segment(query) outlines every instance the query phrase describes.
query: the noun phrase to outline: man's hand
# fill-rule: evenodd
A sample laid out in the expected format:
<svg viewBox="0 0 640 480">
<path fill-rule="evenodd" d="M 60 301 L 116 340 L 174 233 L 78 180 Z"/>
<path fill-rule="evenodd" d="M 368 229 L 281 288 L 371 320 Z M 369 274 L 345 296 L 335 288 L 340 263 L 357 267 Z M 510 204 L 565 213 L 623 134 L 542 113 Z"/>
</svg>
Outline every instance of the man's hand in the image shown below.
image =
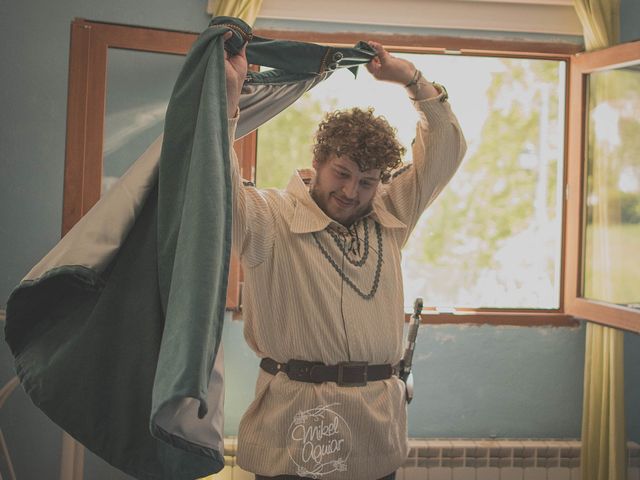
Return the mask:
<svg viewBox="0 0 640 480">
<path fill-rule="evenodd" d="M 416 70 L 415 66 L 407 60 L 395 57 L 385 50 L 383 46 L 377 42 L 369 41 L 368 44 L 375 50 L 377 55 L 366 66 L 367 70 L 378 80 L 402 84 L 403 86 L 409 83 L 412 79 Z"/>
<path fill-rule="evenodd" d="M 370 41 L 367 43 L 375 50 L 377 55 L 366 66 L 367 70 L 378 80 L 396 83 L 406 86 L 411 82 L 418 80 L 416 67 L 410 61 L 396 57 L 387 52 L 382 45 L 376 42 Z M 407 90 L 412 99 L 419 100 L 437 96 L 440 92 L 434 88 L 432 84 L 421 78 L 419 84 L 413 83 Z"/>
<path fill-rule="evenodd" d="M 246 43 L 237 55 L 232 56 L 224 49 L 225 61 L 225 68 L 227 99 L 227 110 L 228 118 L 234 117 L 238 108 L 241 90 L 245 79 L 248 68 L 248 64 L 246 56 Z M 234 34 L 230 31 L 224 34 L 223 39 L 225 42 Z"/>
</svg>

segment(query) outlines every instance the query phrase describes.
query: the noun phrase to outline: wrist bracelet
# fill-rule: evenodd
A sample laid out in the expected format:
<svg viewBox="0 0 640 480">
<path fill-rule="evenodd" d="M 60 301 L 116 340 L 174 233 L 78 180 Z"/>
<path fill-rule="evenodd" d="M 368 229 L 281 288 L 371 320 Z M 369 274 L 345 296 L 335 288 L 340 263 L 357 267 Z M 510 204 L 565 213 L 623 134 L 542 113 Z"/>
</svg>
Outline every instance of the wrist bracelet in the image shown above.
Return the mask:
<svg viewBox="0 0 640 480">
<path fill-rule="evenodd" d="M 434 87 L 438 94 L 438 95 L 434 97 L 429 98 L 435 98 L 439 97 L 439 102 L 444 102 L 448 100 L 449 96 L 447 91 L 445 87 L 441 84 L 434 81 L 429 83 L 425 78 L 423 82 L 419 82 L 425 77 L 420 76 L 419 81 L 415 83 L 418 87 L 416 93 L 420 92 L 420 85 L 430 84 Z M 425 100 L 426 98 L 419 99 L 414 97 L 409 97 L 411 101 Z"/>
<path fill-rule="evenodd" d="M 440 101 L 443 102 L 447 101 L 449 97 L 448 93 L 445 87 L 441 84 L 434 81 L 430 83 L 432 84 L 432 85 L 439 93 L 440 97 Z"/>
<path fill-rule="evenodd" d="M 408 88 L 417 84 L 422 75 L 420 71 L 421 70 L 416 69 L 415 73 L 414 73 L 412 78 L 410 82 L 405 85 L 405 88 Z"/>
</svg>

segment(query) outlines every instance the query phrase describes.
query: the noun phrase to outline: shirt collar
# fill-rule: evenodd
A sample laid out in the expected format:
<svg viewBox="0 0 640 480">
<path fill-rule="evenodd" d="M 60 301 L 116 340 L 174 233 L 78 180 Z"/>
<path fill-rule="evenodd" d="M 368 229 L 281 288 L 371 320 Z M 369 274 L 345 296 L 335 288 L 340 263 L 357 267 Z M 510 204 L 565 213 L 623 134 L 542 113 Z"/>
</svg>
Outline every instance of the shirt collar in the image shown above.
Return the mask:
<svg viewBox="0 0 640 480">
<path fill-rule="evenodd" d="M 285 190 L 297 200 L 289 224 L 291 233 L 310 233 L 324 230 L 330 224 L 338 224 L 324 213 L 311 196 L 309 192 L 309 186 L 315 174 L 313 169 L 298 169 L 292 176 Z M 366 215 L 386 228 L 407 228 L 407 226 L 388 211 L 382 200 L 381 186 L 375 196 L 371 211 Z"/>
</svg>

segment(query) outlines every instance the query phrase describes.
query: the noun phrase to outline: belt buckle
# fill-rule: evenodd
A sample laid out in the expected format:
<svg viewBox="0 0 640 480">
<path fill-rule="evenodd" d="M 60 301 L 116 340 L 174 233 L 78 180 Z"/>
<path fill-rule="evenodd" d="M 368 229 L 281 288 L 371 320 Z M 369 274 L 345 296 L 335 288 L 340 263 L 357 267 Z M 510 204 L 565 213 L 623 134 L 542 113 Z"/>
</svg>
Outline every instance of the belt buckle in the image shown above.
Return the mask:
<svg viewBox="0 0 640 480">
<path fill-rule="evenodd" d="M 350 387 L 365 386 L 367 383 L 368 362 L 340 362 L 337 364 L 338 372 L 337 385 L 339 386 Z M 345 375 L 345 370 L 354 369 L 358 368 L 362 368 L 362 379 L 359 381 L 345 381 L 344 377 Z"/>
</svg>

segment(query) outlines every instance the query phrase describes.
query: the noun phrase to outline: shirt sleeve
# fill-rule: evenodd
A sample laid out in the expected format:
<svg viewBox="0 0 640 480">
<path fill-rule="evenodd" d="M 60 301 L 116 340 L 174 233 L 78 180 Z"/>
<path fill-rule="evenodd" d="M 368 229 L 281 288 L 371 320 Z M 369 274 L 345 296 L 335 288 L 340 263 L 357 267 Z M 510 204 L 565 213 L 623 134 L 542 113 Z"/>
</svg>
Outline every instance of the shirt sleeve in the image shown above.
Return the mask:
<svg viewBox="0 0 640 480">
<path fill-rule="evenodd" d="M 274 243 L 274 215 L 273 210 L 263 192 L 259 190 L 249 182 L 245 182 L 241 176 L 238 159 L 235 150 L 231 146 L 230 153 L 232 192 L 232 242 L 233 248 L 240 258 L 243 265 L 250 267 L 256 266 L 263 262 L 272 251 Z M 229 145 L 233 145 L 238 118 L 237 114 L 233 119 L 229 119 Z"/>
<path fill-rule="evenodd" d="M 389 184 L 384 187 L 381 196 L 386 208 L 408 227 L 401 241 L 401 247 L 405 244 L 410 234 L 424 210 L 432 203 L 452 177 L 459 166 L 466 151 L 466 142 L 457 120 L 448 103 L 442 95 L 422 100 L 414 100 L 413 104 L 419 116 L 416 128 L 416 136 L 412 146 L 413 162 L 398 170 L 393 176 Z"/>
</svg>

